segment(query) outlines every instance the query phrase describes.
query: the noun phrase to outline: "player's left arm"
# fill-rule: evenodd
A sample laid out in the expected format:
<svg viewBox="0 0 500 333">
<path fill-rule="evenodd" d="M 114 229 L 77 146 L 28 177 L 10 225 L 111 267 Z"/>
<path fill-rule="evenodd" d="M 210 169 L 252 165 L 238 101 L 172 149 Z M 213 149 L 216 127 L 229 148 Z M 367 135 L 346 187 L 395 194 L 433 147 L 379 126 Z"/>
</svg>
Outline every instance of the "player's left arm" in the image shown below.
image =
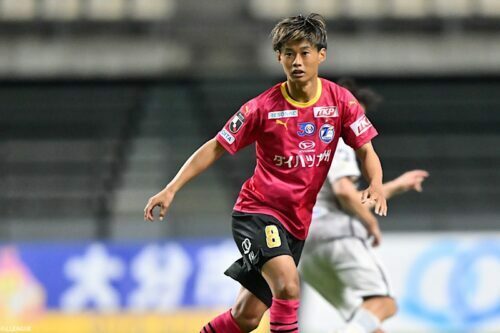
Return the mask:
<svg viewBox="0 0 500 333">
<path fill-rule="evenodd" d="M 383 173 L 380 161 L 370 141 L 366 143 L 356 150 L 356 154 L 361 163 L 363 175 L 369 185 L 362 193 L 361 198 L 361 203 L 366 203 L 375 207 L 374 212 L 380 216 L 387 216 L 387 204 L 382 183 Z"/>
</svg>

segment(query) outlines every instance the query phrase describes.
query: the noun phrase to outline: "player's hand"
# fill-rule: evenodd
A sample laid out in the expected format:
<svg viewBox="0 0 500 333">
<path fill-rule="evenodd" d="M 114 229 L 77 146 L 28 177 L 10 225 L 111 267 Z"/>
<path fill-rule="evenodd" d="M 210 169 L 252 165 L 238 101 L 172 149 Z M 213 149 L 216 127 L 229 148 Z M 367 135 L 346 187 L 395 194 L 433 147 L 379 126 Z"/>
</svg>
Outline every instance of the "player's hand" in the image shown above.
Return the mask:
<svg viewBox="0 0 500 333">
<path fill-rule="evenodd" d="M 171 191 L 167 187 L 149 199 L 144 209 L 144 221 L 154 221 L 154 210 L 156 206 L 160 207 L 159 220 L 163 220 L 169 207 L 175 195 L 175 193 Z"/>
<path fill-rule="evenodd" d="M 422 192 L 422 184 L 425 179 L 429 176 L 428 172 L 424 170 L 413 170 L 404 173 L 394 180 L 398 183 L 398 188 L 403 192 L 414 190 L 418 192 Z"/>
<path fill-rule="evenodd" d="M 374 211 L 377 215 L 382 216 L 387 216 L 387 204 L 382 187 L 383 186 L 373 186 L 371 185 L 361 193 L 361 203 L 369 205 L 370 207 L 374 206 Z"/>
</svg>

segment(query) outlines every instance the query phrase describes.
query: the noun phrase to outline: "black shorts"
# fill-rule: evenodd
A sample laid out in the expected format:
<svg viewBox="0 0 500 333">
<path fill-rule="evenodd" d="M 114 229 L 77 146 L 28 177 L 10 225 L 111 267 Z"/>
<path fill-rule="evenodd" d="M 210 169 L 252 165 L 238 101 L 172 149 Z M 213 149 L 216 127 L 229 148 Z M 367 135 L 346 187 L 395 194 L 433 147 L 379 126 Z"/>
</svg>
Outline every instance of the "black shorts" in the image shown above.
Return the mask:
<svg viewBox="0 0 500 333">
<path fill-rule="evenodd" d="M 272 293 L 269 286 L 261 274 L 261 267 L 270 259 L 282 255 L 288 255 L 292 256 L 296 265 L 298 265 L 304 244 L 304 241 L 296 238 L 289 233 L 281 224 L 277 219 L 269 215 L 249 213 L 234 211 L 232 215 L 232 227 L 233 237 L 240 252 L 242 257 L 231 265 L 225 272 L 226 275 L 238 281 L 244 287 L 255 295 L 269 307 L 272 305 Z"/>
</svg>

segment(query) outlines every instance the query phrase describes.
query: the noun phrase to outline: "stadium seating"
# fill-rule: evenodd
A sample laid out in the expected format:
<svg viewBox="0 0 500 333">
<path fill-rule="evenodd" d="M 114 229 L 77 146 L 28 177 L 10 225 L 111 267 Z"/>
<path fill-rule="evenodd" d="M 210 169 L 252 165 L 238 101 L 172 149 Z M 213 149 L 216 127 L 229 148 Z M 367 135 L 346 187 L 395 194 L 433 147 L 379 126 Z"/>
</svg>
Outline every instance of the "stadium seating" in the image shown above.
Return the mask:
<svg viewBox="0 0 500 333">
<path fill-rule="evenodd" d="M 392 0 L 392 2 L 390 5 L 392 17 L 407 19 L 405 18 L 422 18 L 429 14 L 427 6 L 429 1 L 423 0 L 414 0 L 410 1 L 404 0 Z"/>
<path fill-rule="evenodd" d="M 175 0 L 132 0 L 130 4 L 129 10 L 129 14 L 131 18 L 139 20 L 163 20 L 171 18 L 175 14 L 176 4 Z"/>
<path fill-rule="evenodd" d="M 478 0 L 479 5 L 480 3 L 479 10 L 479 14 L 486 17 L 490 17 L 499 18 L 500 16 L 500 2 L 495 0 Z"/>
<path fill-rule="evenodd" d="M 166 223 L 156 223 L 145 228 L 142 213 L 147 199 L 164 187 L 191 154 L 202 144 L 216 134 L 209 122 L 213 121 L 206 112 L 207 108 L 202 95 L 197 91 L 196 86 L 185 86 L 175 83 L 156 86 L 147 89 L 142 106 L 143 114 L 137 133 L 132 140 L 131 149 L 127 157 L 124 175 L 116 194 L 116 201 L 113 207 L 112 227 L 114 239 L 132 239 L 157 238 L 179 234 L 214 236 L 228 231 L 229 215 L 233 202 L 224 184 L 223 174 L 227 169 L 212 168 L 188 185 L 176 196 L 176 200 L 169 212 Z M 226 221 L 221 221 L 221 212 L 227 212 Z"/>
<path fill-rule="evenodd" d="M 389 224 L 386 228 L 399 230 L 418 229 L 470 229 L 493 228 L 492 217 L 498 212 L 493 203 L 500 198 L 500 193 L 495 186 L 489 187 L 485 184 L 500 184 L 500 176 L 496 170 L 499 160 L 491 154 L 500 143 L 496 128 L 500 122 L 500 114 L 491 111 L 498 108 L 498 103 L 492 97 L 499 84 L 487 84 L 472 80 L 448 80 L 434 81 L 413 81 L 377 83 L 372 83 L 386 98 L 380 112 L 376 112 L 371 116 L 383 134 L 375 141 L 375 145 L 382 158 L 386 180 L 396 176 L 405 169 L 422 168 L 429 170 L 431 175 L 424 185 L 425 193 L 421 195 L 414 193 L 395 199 L 390 219 L 398 220 L 397 224 Z M 498 199 L 485 201 L 485 197 Z"/>
<path fill-rule="evenodd" d="M 322 14 L 328 19 L 352 19 L 360 21 L 367 20 L 384 20 L 388 18 L 400 20 L 409 20 L 435 18 L 444 19 L 470 18 L 479 16 L 488 17 L 500 17 L 500 6 L 497 0 L 456 0 L 450 1 L 444 0 L 359 0 L 341 1 L 337 0 L 327 1 L 316 0 L 298 1 L 277 1 L 251 0 L 248 5 L 249 11 L 254 17 L 264 19 L 277 19 L 286 16 L 302 13 L 317 12 Z"/>
<path fill-rule="evenodd" d="M 106 219 L 113 189 L 120 177 L 122 156 L 133 113 L 139 111 L 133 108 L 137 97 L 133 88 L 126 87 L 45 85 L 29 84 L 25 86 L 0 86 L 0 101 L 2 105 L 0 124 L 2 142 L 0 146 L 3 157 L 1 164 L 3 186 L 0 195 L 0 206 L 7 208 L 1 212 L 2 220 L 11 221 L 10 234 L 16 234 L 19 228 L 24 237 L 52 233 L 38 220 L 52 221 L 52 226 L 69 228 L 67 221 L 75 221 L 74 232 L 67 233 L 68 237 L 86 238 L 99 236 L 97 223 Z"/>
<path fill-rule="evenodd" d="M 36 3 L 32 0 L 2 0 L 0 3 L 0 14 L 3 20 L 28 20 L 33 18 L 35 14 L 36 10 Z"/>
<path fill-rule="evenodd" d="M 249 1 L 249 10 L 255 17 L 264 18 L 268 18 L 285 17 L 298 14 L 297 10 L 300 6 L 299 1 L 281 0 L 272 1 L 262 0 L 253 0 Z"/>
<path fill-rule="evenodd" d="M 125 15 L 126 3 L 121 0 L 108 0 L 104 1 L 98 0 L 90 0 L 88 3 L 88 16 L 96 20 L 115 20 L 122 19 Z"/>
<path fill-rule="evenodd" d="M 162 188 L 194 150 L 214 135 L 243 103 L 274 83 L 269 79 L 215 79 L 159 83 L 149 82 L 133 84 L 91 83 L 0 85 L 2 112 L 0 119 L 0 219 L 0 239 L 25 238 L 49 239 L 60 234 L 67 238 L 89 238 L 107 236 L 113 239 L 152 239 L 172 235 L 213 236 L 227 233 L 231 208 L 241 185 L 251 174 L 255 165 L 253 147 L 247 148 L 234 157 L 227 154 L 212 168 L 187 186 L 178 194 L 165 223 L 158 223 L 144 227 L 142 212 L 147 198 Z M 499 103 L 493 97 L 499 88 L 498 83 L 469 80 L 428 80 L 367 80 L 369 84 L 386 98 L 381 111 L 369 116 L 383 135 L 373 141 L 384 163 L 385 179 L 389 179 L 408 169 L 423 168 L 430 171 L 432 177 L 424 184 L 425 194 L 412 193 L 394 200 L 388 219 L 399 222 L 383 226 L 390 230 L 440 230 L 449 228 L 468 229 L 474 219 L 474 229 L 491 228 L 498 210 L 494 203 L 500 200 L 499 187 L 487 185 L 500 183 L 497 170 L 498 158 L 493 153 L 500 144 L 497 132 L 500 114 L 491 111 L 498 109 Z"/>
<path fill-rule="evenodd" d="M 41 12 L 41 16 L 43 19 L 57 21 L 69 21 L 74 20 L 78 18 L 82 10 L 81 5 L 81 1 L 77 0 L 67 0 L 63 1 L 57 0 L 43 0 L 43 8 Z"/>
<path fill-rule="evenodd" d="M 85 20 L 89 23 L 95 22 L 114 22 L 132 19 L 150 21 L 165 20 L 171 17 L 175 11 L 176 4 L 176 0 L 108 0 L 104 1 L 100 0 L 0 0 L 0 20 L 7 21 L 31 21 L 41 19 L 46 21 L 63 22 L 71 22 L 77 20 Z"/>
<path fill-rule="evenodd" d="M 347 17 L 361 20 L 368 19 L 379 19 L 387 15 L 388 6 L 384 0 L 372 0 L 368 1 L 358 0 L 355 0 L 345 3 L 349 5 L 346 8 L 346 13 Z"/>
<path fill-rule="evenodd" d="M 303 8 L 304 13 L 314 12 L 321 13 L 325 18 L 330 19 L 335 19 L 340 16 L 343 12 L 344 6 L 348 5 L 352 2 L 348 2 L 340 0 L 325 1 L 319 0 L 306 0 L 302 2 Z"/>
<path fill-rule="evenodd" d="M 470 0 L 456 0 L 452 1 L 446 0 L 435 0 L 434 5 L 432 9 L 436 15 L 436 16 L 441 17 L 459 18 L 463 18 L 474 14 L 473 5 Z"/>
</svg>

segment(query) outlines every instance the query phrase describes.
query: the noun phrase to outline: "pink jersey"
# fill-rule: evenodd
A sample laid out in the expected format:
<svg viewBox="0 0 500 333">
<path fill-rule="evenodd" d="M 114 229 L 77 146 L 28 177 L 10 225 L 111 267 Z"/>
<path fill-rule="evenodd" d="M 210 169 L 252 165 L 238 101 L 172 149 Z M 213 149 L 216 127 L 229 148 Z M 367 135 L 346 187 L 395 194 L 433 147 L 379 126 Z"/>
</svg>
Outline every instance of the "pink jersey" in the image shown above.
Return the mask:
<svg viewBox="0 0 500 333">
<path fill-rule="evenodd" d="M 370 141 L 377 133 L 357 101 L 349 91 L 330 81 L 318 78 L 318 92 L 312 100 L 306 103 L 295 102 L 288 94 L 285 83 L 278 84 L 246 103 L 226 124 L 216 137 L 219 143 L 232 155 L 249 144 L 256 141 L 256 167 L 253 176 L 244 183 L 237 199 L 234 209 L 242 212 L 268 214 L 278 219 L 287 230 L 295 237 L 302 240 L 307 236 L 316 197 L 324 182 L 340 137 L 355 150 Z"/>
</svg>

